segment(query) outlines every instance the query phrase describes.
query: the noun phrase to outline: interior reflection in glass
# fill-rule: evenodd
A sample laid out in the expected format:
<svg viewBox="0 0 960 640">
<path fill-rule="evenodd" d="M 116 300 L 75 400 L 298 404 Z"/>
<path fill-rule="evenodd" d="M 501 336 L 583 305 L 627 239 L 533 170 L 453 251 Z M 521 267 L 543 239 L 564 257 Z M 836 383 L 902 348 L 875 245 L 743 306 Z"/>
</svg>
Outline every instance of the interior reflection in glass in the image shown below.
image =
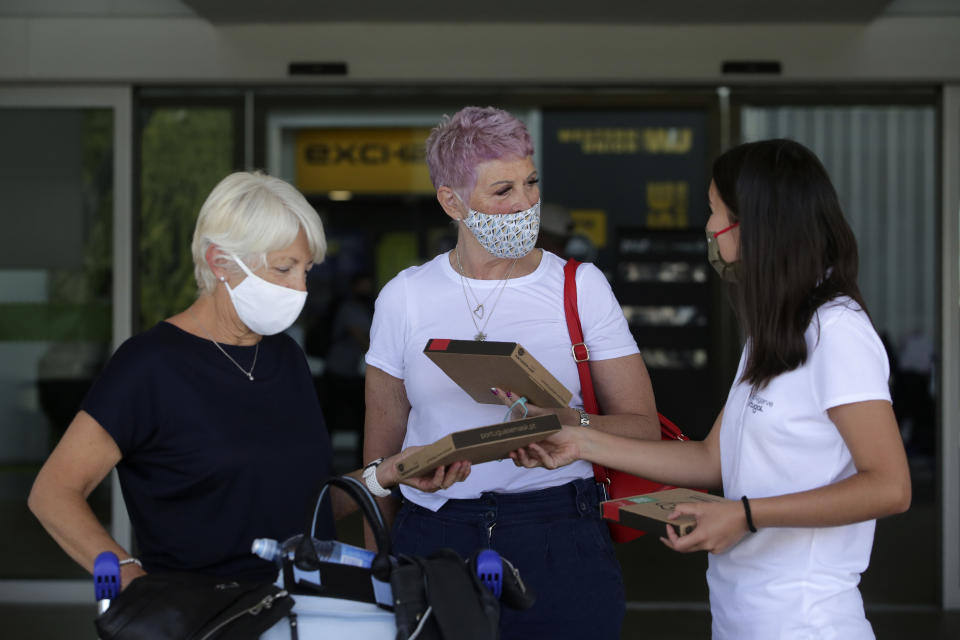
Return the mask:
<svg viewBox="0 0 960 640">
<path fill-rule="evenodd" d="M 700 308 L 691 305 L 675 306 L 652 306 L 624 305 L 622 309 L 629 325 L 634 326 L 668 326 L 672 327 L 703 326 L 707 325 L 707 318 L 704 312 Z"/>
<path fill-rule="evenodd" d="M 624 262 L 620 264 L 620 273 L 624 282 L 691 282 L 702 283 L 707 281 L 707 265 L 683 261 L 663 262 Z"/>
<path fill-rule="evenodd" d="M 660 369 L 701 369 L 707 366 L 708 357 L 706 349 L 678 349 L 656 348 L 641 348 L 646 367 Z"/>
</svg>

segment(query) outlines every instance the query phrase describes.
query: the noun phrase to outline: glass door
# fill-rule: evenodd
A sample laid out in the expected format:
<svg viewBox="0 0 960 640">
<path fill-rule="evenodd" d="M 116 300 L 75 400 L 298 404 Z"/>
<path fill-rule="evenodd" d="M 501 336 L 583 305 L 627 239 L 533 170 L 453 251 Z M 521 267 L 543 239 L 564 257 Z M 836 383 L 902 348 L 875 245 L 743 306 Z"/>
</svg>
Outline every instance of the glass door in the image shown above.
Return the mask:
<svg viewBox="0 0 960 640">
<path fill-rule="evenodd" d="M 0 555 L 0 602 L 88 602 L 93 598 L 89 577 L 54 542 L 28 510 L 26 500 L 35 475 L 75 415 L 84 394 L 116 346 L 131 334 L 130 91 L 122 88 L 85 88 L 81 89 L 7 88 L 0 90 L 0 137 L 5 143 L 0 165 L 2 190 L 0 248 L 0 534 L 9 552 Z M 90 495 L 90 503 L 99 519 L 123 545 L 130 545 L 130 527 L 115 480 L 111 475 Z"/>
</svg>

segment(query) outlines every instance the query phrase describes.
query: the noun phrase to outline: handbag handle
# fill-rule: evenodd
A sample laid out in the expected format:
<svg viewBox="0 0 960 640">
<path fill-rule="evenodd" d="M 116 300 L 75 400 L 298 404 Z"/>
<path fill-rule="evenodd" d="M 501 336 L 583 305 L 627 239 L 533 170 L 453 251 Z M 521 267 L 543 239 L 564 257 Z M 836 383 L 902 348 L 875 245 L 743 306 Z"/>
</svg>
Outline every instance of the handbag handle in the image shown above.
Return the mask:
<svg viewBox="0 0 960 640">
<path fill-rule="evenodd" d="M 581 395 L 583 400 L 584 408 L 588 413 L 599 414 L 600 410 L 596 397 L 589 367 L 589 351 L 586 347 L 579 315 L 577 297 L 576 274 L 578 268 L 582 263 L 571 258 L 566 263 L 564 269 L 564 308 L 571 345 L 571 349 L 578 371 L 581 383 Z"/>
<path fill-rule="evenodd" d="M 385 582 L 389 580 L 391 565 L 390 558 L 391 544 L 381 512 L 366 487 L 360 482 L 349 476 L 331 476 L 322 481 L 316 493 L 315 506 L 305 532 L 304 541 L 308 541 L 314 536 L 322 502 L 331 486 L 341 489 L 358 505 L 373 531 L 377 546 L 377 553 L 371 565 L 371 571 L 376 579 Z M 306 544 L 305 549 L 309 549 L 308 553 L 315 553 L 312 544 Z"/>
<path fill-rule="evenodd" d="M 564 308 L 571 344 L 571 348 L 581 382 L 581 393 L 585 411 L 589 413 L 599 414 L 600 410 L 596 397 L 589 367 L 589 351 L 586 347 L 579 315 L 577 297 L 576 272 L 581 263 L 571 258 L 567 262 L 564 267 Z M 610 484 L 609 470 L 601 465 L 593 464 L 594 477 L 597 482 L 606 485 Z"/>
<path fill-rule="evenodd" d="M 564 266 L 564 309 L 573 352 L 581 382 L 581 393 L 584 404 L 584 409 L 589 413 L 599 414 L 600 410 L 596 397 L 589 367 L 589 352 L 585 344 L 578 310 L 576 282 L 575 278 L 577 270 L 582 263 L 570 258 Z M 658 412 L 658 417 L 662 439 L 686 441 L 690 438 L 676 425 L 662 414 Z M 606 478 L 606 472 L 602 479 L 598 474 L 598 481 Z"/>
<path fill-rule="evenodd" d="M 584 409 L 589 413 L 600 414 L 600 409 L 596 396 L 589 366 L 589 351 L 586 347 L 579 315 L 577 299 L 576 272 L 582 262 L 569 258 L 564 267 L 564 308 L 573 356 L 579 373 Z M 658 412 L 658 417 L 662 439 L 683 441 L 689 439 L 674 423 Z M 597 482 L 607 485 L 611 482 L 609 469 L 601 465 L 593 464 L 594 476 Z"/>
</svg>

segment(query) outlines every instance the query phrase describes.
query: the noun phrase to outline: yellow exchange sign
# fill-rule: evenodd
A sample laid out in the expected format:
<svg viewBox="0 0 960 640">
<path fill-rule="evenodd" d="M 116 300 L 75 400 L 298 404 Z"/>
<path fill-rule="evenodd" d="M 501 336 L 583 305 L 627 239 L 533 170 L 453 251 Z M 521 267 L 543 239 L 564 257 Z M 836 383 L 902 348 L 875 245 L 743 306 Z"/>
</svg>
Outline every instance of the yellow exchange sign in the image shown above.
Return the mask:
<svg viewBox="0 0 960 640">
<path fill-rule="evenodd" d="M 296 177 L 298 189 L 307 193 L 319 193 L 344 190 L 359 194 L 429 194 L 434 192 L 425 160 L 424 144 L 430 132 L 430 128 L 339 128 L 335 129 L 306 129 L 298 131 L 295 138 L 296 156 Z"/>
</svg>

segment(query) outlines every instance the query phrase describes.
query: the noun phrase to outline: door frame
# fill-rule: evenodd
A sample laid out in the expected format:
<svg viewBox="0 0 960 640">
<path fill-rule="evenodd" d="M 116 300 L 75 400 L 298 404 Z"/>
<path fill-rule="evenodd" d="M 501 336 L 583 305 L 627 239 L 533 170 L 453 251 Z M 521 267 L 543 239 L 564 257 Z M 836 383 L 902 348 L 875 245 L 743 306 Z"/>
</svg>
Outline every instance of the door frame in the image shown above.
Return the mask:
<svg viewBox="0 0 960 640">
<path fill-rule="evenodd" d="M 78 87 L 19 85 L 7 85 L 0 88 L 0 108 L 45 109 L 108 108 L 113 112 L 113 237 L 112 346 L 114 350 L 133 333 L 133 276 L 132 139 L 132 90 L 130 86 L 86 86 Z M 0 603 L 50 604 L 55 603 L 92 603 L 92 589 L 90 580 L 51 579 L 43 580 L 17 579 L 0 579 Z M 111 474 L 111 522 L 110 533 L 120 545 L 129 548 L 132 540 L 132 531 L 115 470 Z"/>
<path fill-rule="evenodd" d="M 941 398 L 940 431 L 940 479 L 942 514 L 942 601 L 944 610 L 960 610 L 960 489 L 960 360 L 960 85 L 949 85 L 943 89 L 941 131 L 942 149 L 941 178 L 942 200 L 941 236 L 941 289 L 942 293 L 941 340 L 942 347 L 940 393 Z"/>
</svg>

